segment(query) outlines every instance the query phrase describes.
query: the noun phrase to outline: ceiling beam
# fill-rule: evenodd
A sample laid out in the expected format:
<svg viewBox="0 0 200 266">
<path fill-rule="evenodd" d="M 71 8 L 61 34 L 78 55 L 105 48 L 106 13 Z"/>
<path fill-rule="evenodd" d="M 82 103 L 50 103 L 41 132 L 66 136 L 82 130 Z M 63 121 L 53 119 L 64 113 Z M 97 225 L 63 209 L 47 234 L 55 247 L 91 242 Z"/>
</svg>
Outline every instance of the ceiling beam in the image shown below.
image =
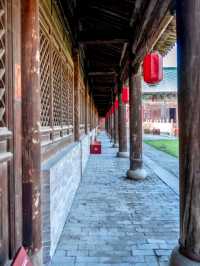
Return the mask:
<svg viewBox="0 0 200 266">
<path fill-rule="evenodd" d="M 130 36 L 128 30 L 122 30 L 122 31 L 114 33 L 112 31 L 106 32 L 91 31 L 85 32 L 79 32 L 79 36 L 78 41 L 80 44 L 107 44 L 112 43 L 110 44 L 117 43 L 123 43 L 128 42 L 129 36 Z"/>
<path fill-rule="evenodd" d="M 168 24 L 172 22 L 172 17 L 170 16 L 171 17 L 165 16 L 162 21 L 157 26 L 157 30 L 153 35 L 153 32 L 150 39 L 149 37 L 148 46 L 149 50 L 152 50 L 154 47 L 159 41 L 161 37 L 165 32 L 163 29 L 165 24 L 168 26 L 170 25 Z M 136 63 L 141 61 L 147 52 L 144 44 L 144 40 L 143 43 L 139 44 L 142 46 L 138 50 L 135 57 L 135 61 Z M 159 36 L 159 33 L 161 33 L 161 36 Z M 164 24 L 163 21 L 165 22 Z M 166 31 L 166 28 L 165 29 Z"/>
<path fill-rule="evenodd" d="M 89 72 L 88 75 L 91 76 L 107 76 L 116 75 L 116 72 L 115 71 L 107 72 L 108 71 L 104 72 L 99 72 L 101 71 L 97 72 Z"/>
<path fill-rule="evenodd" d="M 90 6 L 91 9 L 98 10 L 96 11 L 109 15 L 107 16 L 112 16 L 122 20 L 125 21 L 127 21 L 127 17 L 123 15 L 121 15 L 117 13 L 107 9 L 97 6 Z"/>
</svg>

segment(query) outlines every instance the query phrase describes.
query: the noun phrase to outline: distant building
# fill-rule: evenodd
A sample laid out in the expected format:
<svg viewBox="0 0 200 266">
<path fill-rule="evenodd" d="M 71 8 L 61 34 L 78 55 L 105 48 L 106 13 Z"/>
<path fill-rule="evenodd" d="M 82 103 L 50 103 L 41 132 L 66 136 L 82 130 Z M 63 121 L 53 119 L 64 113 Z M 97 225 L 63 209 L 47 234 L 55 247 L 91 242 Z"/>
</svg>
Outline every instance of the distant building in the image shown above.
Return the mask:
<svg viewBox="0 0 200 266">
<path fill-rule="evenodd" d="M 177 127 L 177 115 L 178 117 L 177 108 L 177 68 L 173 67 L 164 68 L 164 77 L 163 81 L 156 85 L 149 85 L 143 82 L 143 113 L 144 131 L 148 132 L 154 129 L 158 129 L 162 132 L 172 134 L 174 134 Z"/>
</svg>

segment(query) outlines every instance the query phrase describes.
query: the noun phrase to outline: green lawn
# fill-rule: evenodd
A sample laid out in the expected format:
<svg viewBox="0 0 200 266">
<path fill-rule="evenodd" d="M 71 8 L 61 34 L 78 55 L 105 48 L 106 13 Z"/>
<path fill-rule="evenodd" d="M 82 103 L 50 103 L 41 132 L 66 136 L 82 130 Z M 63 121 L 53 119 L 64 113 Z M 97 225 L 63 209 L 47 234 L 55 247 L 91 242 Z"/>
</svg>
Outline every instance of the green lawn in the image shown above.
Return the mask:
<svg viewBox="0 0 200 266">
<path fill-rule="evenodd" d="M 178 140 L 146 140 L 144 141 L 147 145 L 148 144 L 152 146 L 157 149 L 167 153 L 175 157 L 178 157 L 178 144 L 179 146 Z"/>
</svg>

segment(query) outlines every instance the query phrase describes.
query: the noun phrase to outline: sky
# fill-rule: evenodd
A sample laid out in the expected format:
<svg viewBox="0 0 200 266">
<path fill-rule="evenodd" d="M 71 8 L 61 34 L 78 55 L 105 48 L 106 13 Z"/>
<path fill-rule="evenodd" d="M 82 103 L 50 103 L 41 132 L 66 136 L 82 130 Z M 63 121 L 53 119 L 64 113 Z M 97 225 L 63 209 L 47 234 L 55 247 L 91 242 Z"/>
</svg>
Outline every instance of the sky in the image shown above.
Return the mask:
<svg viewBox="0 0 200 266">
<path fill-rule="evenodd" d="M 177 46 L 175 45 L 173 49 L 165 56 L 163 60 L 164 66 L 165 67 L 177 67 L 177 55 L 176 50 L 177 52 Z"/>
</svg>

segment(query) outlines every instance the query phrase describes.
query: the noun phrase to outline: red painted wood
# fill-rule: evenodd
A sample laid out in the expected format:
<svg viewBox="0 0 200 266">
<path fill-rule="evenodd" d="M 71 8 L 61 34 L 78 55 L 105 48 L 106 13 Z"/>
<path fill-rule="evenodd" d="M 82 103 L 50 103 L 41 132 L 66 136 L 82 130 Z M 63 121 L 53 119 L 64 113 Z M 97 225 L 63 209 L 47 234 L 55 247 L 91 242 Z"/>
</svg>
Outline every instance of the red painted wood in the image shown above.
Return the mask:
<svg viewBox="0 0 200 266">
<path fill-rule="evenodd" d="M 16 256 L 12 264 L 10 265 L 15 266 L 33 266 L 33 264 L 32 264 L 30 259 L 27 254 L 24 248 L 22 247 L 21 247 Z"/>
<path fill-rule="evenodd" d="M 100 141 L 96 141 L 91 144 L 90 145 L 90 154 L 101 154 L 101 142 Z"/>
</svg>

